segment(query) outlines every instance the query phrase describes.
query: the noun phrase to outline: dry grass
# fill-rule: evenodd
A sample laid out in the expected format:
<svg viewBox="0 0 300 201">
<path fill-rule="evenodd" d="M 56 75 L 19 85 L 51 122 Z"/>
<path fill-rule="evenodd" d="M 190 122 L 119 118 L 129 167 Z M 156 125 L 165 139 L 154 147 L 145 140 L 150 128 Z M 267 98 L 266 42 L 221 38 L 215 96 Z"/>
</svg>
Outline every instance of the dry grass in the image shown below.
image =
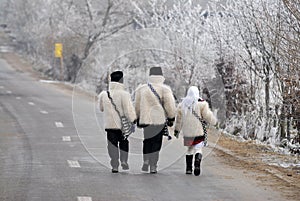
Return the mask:
<svg viewBox="0 0 300 201">
<path fill-rule="evenodd" d="M 240 142 L 225 135 L 221 135 L 219 139 L 218 144 L 222 149 L 217 149 L 216 152 L 220 158 L 225 164 L 238 168 L 243 169 L 245 174 L 252 173 L 251 176 L 255 175 L 256 178 L 262 186 L 271 186 L 277 191 L 281 192 L 287 199 L 292 200 L 298 200 L 300 196 L 300 167 L 290 167 L 286 168 L 274 165 L 270 165 L 269 162 L 276 161 L 280 161 L 289 163 L 293 162 L 299 164 L 299 156 L 286 155 L 274 152 L 271 148 L 263 145 L 259 145 L 252 141 Z"/>
</svg>

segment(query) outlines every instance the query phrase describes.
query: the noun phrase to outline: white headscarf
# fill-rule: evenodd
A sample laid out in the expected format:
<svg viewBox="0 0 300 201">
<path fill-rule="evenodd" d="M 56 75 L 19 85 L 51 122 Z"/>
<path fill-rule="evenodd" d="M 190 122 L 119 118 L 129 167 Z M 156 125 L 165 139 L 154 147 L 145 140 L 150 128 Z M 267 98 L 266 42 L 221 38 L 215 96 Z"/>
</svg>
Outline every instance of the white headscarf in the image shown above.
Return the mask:
<svg viewBox="0 0 300 201">
<path fill-rule="evenodd" d="M 184 99 L 183 97 L 182 104 L 182 109 L 184 110 L 185 114 L 190 110 L 191 111 L 194 107 L 195 105 L 198 101 L 200 97 L 199 93 L 199 89 L 195 86 L 191 86 L 188 90 L 187 95 Z"/>
</svg>

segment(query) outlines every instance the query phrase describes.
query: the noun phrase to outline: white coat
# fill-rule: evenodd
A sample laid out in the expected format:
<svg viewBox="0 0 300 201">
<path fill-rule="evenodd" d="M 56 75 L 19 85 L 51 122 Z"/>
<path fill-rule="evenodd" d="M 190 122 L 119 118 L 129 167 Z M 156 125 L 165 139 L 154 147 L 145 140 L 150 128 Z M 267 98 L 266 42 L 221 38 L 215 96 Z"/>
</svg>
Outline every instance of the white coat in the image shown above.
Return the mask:
<svg viewBox="0 0 300 201">
<path fill-rule="evenodd" d="M 136 115 L 134 107 L 131 98 L 130 94 L 126 91 L 125 90 L 124 84 L 116 82 L 110 82 L 109 85 L 109 92 L 121 115 L 121 116 L 125 115 L 132 123 L 136 120 Z M 105 122 L 105 129 L 121 129 L 121 123 L 120 118 L 118 114 L 114 108 L 109 98 L 108 97 L 107 91 L 103 91 L 98 95 L 98 100 L 99 108 L 101 112 L 104 112 Z"/>
<path fill-rule="evenodd" d="M 182 107 L 182 103 L 180 103 L 177 108 L 177 114 L 176 118 L 175 129 L 176 131 L 180 131 L 183 136 L 189 137 L 204 136 L 203 129 L 201 122 L 193 115 L 191 111 L 187 111 L 186 113 Z M 198 116 L 202 118 L 206 121 L 212 125 L 215 125 L 217 121 L 209 107 L 208 103 L 205 101 L 200 101 L 195 104 L 194 112 L 195 111 L 196 112 Z"/>
<path fill-rule="evenodd" d="M 164 80 L 165 80 L 163 76 L 157 75 L 151 75 L 149 78 L 149 82 L 153 87 L 156 91 L 160 97 L 162 101 L 167 114 L 167 117 L 166 116 L 163 108 L 158 99 L 151 90 L 148 85 L 149 84 L 144 84 L 140 86 L 136 89 L 135 102 L 135 108 L 140 127 L 141 126 L 152 125 L 160 125 L 165 124 L 166 118 L 171 121 L 175 121 L 176 109 L 175 102 L 173 94 L 169 86 L 163 84 Z"/>
</svg>

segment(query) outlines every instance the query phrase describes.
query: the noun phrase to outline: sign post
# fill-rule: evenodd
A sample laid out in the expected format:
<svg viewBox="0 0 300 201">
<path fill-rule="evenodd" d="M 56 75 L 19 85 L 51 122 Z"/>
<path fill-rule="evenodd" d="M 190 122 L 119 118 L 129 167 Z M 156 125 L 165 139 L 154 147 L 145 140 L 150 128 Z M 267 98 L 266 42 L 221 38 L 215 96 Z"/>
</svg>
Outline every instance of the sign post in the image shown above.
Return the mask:
<svg viewBox="0 0 300 201">
<path fill-rule="evenodd" d="M 55 43 L 55 52 L 54 50 L 55 56 L 56 58 L 60 58 L 60 69 L 61 81 L 63 81 L 63 44 L 61 43 Z"/>
</svg>

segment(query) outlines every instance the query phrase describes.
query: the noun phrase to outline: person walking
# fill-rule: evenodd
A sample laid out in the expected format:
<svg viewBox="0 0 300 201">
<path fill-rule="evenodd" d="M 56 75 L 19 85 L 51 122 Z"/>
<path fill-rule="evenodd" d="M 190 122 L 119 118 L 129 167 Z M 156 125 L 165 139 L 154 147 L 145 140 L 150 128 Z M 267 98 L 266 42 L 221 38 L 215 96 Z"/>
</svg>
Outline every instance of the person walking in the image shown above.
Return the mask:
<svg viewBox="0 0 300 201">
<path fill-rule="evenodd" d="M 161 67 L 152 67 L 150 71 L 148 83 L 140 86 L 136 89 L 135 104 L 135 108 L 137 116 L 137 123 L 138 127 L 143 128 L 144 135 L 143 146 L 143 162 L 142 171 L 148 172 L 150 167 L 150 173 L 154 174 L 157 173 L 157 165 L 159 158 L 159 153 L 161 149 L 162 145 L 162 141 L 165 129 L 164 130 L 166 124 L 171 127 L 175 120 L 176 109 L 174 97 L 170 87 L 164 84 L 164 79 Z"/>
<path fill-rule="evenodd" d="M 109 91 L 103 91 L 99 94 L 98 98 L 100 111 L 104 112 L 105 124 L 105 130 L 107 133 L 107 143 L 108 153 L 111 159 L 110 163 L 112 167 L 112 173 L 118 173 L 119 159 L 120 159 L 123 170 L 129 170 L 128 160 L 129 142 L 122 132 L 121 128 L 122 128 L 121 118 L 120 115 L 126 116 L 132 123 L 136 123 L 136 115 L 134 107 L 131 98 L 130 94 L 126 91 L 123 82 L 123 71 L 114 71 L 110 76 Z"/>
<path fill-rule="evenodd" d="M 194 175 L 199 176 L 201 172 L 202 148 L 205 144 L 205 135 L 206 129 L 203 120 L 211 124 L 211 125 L 215 125 L 217 121 L 216 117 L 213 114 L 209 107 L 209 105 L 207 102 L 200 98 L 198 88 L 192 85 L 188 90 L 187 95 L 177 107 L 177 113 L 175 125 L 175 130 L 174 134 L 177 139 L 180 133 L 182 133 L 184 141 L 184 146 L 187 146 L 186 161 L 186 174 L 192 174 L 193 170 L 192 163 L 193 165 L 193 157 L 195 153 L 194 166 Z"/>
</svg>

